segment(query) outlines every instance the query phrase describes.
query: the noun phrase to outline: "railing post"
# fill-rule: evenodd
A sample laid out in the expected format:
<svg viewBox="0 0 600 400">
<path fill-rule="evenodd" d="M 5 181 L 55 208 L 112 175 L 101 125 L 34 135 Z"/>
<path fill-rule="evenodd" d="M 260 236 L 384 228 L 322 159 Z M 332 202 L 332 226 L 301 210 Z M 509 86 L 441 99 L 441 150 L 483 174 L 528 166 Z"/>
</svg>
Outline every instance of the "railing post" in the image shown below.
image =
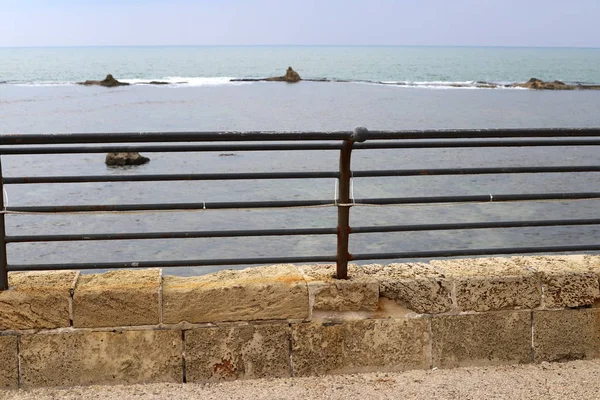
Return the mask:
<svg viewBox="0 0 600 400">
<path fill-rule="evenodd" d="M 367 139 L 368 131 L 365 127 L 356 127 L 350 139 L 344 141 L 340 153 L 338 186 L 339 186 L 338 204 L 337 253 L 336 278 L 341 279 L 348 279 L 347 269 L 348 261 L 352 259 L 349 250 L 349 237 L 351 230 L 349 222 L 350 210 L 351 160 L 351 154 L 354 142 L 362 142 Z"/>
<path fill-rule="evenodd" d="M 0 157 L 0 290 L 8 290 L 8 279 L 7 260 L 5 234 L 5 214 L 3 178 L 2 172 L 1 155 Z"/>
</svg>

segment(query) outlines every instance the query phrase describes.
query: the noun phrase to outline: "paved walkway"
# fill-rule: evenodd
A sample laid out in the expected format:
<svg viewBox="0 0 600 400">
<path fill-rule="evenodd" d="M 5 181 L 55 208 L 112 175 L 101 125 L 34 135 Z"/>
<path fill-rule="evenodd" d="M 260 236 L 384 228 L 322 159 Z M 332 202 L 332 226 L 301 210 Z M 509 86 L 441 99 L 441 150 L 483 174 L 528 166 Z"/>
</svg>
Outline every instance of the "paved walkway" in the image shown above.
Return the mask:
<svg viewBox="0 0 600 400">
<path fill-rule="evenodd" d="M 0 391 L 0 399 L 13 400 L 40 399 L 167 399 L 171 400 L 186 399 L 307 399 L 356 399 L 365 400 L 388 399 L 555 399 L 568 400 L 600 399 L 600 360 L 554 364 L 544 363 L 536 365 L 466 368 L 448 370 L 416 371 L 401 373 L 384 373 L 286 379 L 271 379 L 204 384 L 156 384 L 106 387 L 102 386 L 62 389 L 39 389 L 28 391 Z"/>
</svg>

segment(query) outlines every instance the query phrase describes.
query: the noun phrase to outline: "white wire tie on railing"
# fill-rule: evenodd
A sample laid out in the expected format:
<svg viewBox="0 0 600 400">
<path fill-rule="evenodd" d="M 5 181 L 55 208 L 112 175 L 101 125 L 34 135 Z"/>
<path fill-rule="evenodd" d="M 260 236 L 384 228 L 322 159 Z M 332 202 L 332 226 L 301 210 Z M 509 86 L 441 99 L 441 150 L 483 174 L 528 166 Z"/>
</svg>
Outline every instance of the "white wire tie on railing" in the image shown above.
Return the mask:
<svg viewBox="0 0 600 400">
<path fill-rule="evenodd" d="M 334 184 L 334 206 L 338 206 L 339 201 L 338 196 L 338 191 L 339 179 L 335 179 Z"/>
<path fill-rule="evenodd" d="M 356 204 L 354 194 L 354 184 L 353 175 L 353 171 L 351 171 L 350 184 L 350 197 L 352 205 L 354 205 Z"/>
</svg>

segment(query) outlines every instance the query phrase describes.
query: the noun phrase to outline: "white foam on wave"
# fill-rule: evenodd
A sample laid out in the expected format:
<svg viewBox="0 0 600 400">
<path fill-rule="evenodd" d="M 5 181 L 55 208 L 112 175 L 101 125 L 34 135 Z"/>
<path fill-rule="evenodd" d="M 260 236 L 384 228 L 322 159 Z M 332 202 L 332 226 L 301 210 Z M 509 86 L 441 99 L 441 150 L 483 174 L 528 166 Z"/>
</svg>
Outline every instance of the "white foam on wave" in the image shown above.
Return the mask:
<svg viewBox="0 0 600 400">
<path fill-rule="evenodd" d="M 403 88 L 414 88 L 446 90 L 453 89 L 465 89 L 469 90 L 474 89 L 491 89 L 514 90 L 527 90 L 526 88 L 506 86 L 512 84 L 511 82 L 498 82 L 464 81 L 382 81 L 378 83 Z"/>
<path fill-rule="evenodd" d="M 119 79 L 119 81 L 132 84 L 142 84 L 154 81 L 161 82 L 165 82 L 170 85 L 177 86 L 181 85 L 190 86 L 210 86 L 233 85 L 241 84 L 244 82 L 231 82 L 232 77 L 192 77 L 170 76 L 170 77 L 147 79 L 149 78 L 141 79 Z"/>
<path fill-rule="evenodd" d="M 121 82 L 128 83 L 132 85 L 148 84 L 153 81 L 158 82 L 165 82 L 169 85 L 164 86 L 210 86 L 233 85 L 241 85 L 249 82 L 231 82 L 232 77 L 192 77 L 170 76 L 172 77 L 154 78 L 116 78 Z M 36 81 L 34 82 L 4 82 L 1 84 L 21 86 L 61 86 L 74 85 L 82 81 Z"/>
</svg>

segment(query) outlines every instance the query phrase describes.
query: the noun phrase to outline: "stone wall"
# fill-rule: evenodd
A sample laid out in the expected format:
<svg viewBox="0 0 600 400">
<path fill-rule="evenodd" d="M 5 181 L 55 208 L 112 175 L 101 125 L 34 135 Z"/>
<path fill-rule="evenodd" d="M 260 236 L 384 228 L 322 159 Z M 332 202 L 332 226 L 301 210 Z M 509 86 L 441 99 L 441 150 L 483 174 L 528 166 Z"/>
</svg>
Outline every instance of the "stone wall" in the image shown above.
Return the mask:
<svg viewBox="0 0 600 400">
<path fill-rule="evenodd" d="M 98 274 L 81 274 L 72 271 L 56 272 L 10 273 L 10 290 L 0 293 L 0 388 L 155 382 L 199 382 L 219 380 L 455 367 L 459 366 L 509 364 L 596 358 L 600 356 L 600 308 L 596 308 L 600 295 L 600 256 L 552 256 L 452 260 L 405 264 L 350 266 L 350 280 L 333 280 L 334 265 L 303 266 L 283 265 L 220 272 L 205 276 L 184 278 L 163 275 L 161 269 L 120 271 Z"/>
</svg>

